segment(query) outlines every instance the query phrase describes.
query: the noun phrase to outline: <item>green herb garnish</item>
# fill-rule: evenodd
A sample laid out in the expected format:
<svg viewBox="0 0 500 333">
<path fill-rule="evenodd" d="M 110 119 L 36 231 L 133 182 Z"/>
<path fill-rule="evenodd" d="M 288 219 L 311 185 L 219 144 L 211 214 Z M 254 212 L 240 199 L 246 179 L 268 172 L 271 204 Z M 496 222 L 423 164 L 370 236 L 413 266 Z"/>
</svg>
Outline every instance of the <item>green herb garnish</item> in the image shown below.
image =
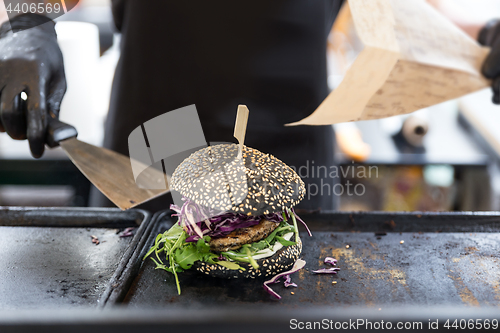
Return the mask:
<svg viewBox="0 0 500 333">
<path fill-rule="evenodd" d="M 179 280 L 177 273 L 182 272 L 190 268 L 196 261 L 200 261 L 212 264 L 217 264 L 232 270 L 246 270 L 237 263 L 242 262 L 251 264 L 256 270 L 259 267 L 256 260 L 252 257 L 267 249 L 272 249 L 277 241 L 284 246 L 294 245 L 296 243 L 287 240 L 283 237 L 286 233 L 293 232 L 298 233 L 297 225 L 293 215 L 289 213 L 294 221 L 294 226 L 288 225 L 285 213 L 283 212 L 284 219 L 280 224 L 269 236 L 262 240 L 251 244 L 246 244 L 237 250 L 224 252 L 217 254 L 210 252 L 210 237 L 206 236 L 196 242 L 184 242 L 189 236 L 177 222 L 168 230 L 156 237 L 154 244 L 147 253 L 144 258 L 150 257 L 156 265 L 156 269 L 162 269 L 174 274 L 178 293 L 181 294 L 181 290 Z"/>
</svg>

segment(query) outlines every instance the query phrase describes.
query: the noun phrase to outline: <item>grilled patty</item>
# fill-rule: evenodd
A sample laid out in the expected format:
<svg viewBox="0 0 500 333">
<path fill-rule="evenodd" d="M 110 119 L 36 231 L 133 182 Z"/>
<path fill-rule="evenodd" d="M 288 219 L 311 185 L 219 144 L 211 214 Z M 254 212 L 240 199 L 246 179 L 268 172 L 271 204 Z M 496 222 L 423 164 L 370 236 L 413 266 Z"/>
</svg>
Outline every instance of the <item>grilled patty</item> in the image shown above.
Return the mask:
<svg viewBox="0 0 500 333">
<path fill-rule="evenodd" d="M 241 248 L 245 244 L 249 244 L 260 240 L 268 236 L 279 226 L 279 223 L 274 222 L 262 219 L 259 224 L 250 227 L 238 229 L 235 230 L 226 236 L 221 238 L 217 238 L 211 239 L 209 243 L 211 251 L 219 252 L 223 252 L 231 250 L 235 250 Z"/>
</svg>

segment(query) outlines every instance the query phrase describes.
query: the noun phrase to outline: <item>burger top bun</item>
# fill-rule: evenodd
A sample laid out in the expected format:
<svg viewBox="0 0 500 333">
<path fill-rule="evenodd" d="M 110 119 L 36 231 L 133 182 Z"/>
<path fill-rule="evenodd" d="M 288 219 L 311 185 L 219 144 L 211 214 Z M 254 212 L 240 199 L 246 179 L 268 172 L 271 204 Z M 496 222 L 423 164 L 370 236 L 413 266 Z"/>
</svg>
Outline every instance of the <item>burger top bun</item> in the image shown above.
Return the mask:
<svg viewBox="0 0 500 333">
<path fill-rule="evenodd" d="M 175 169 L 170 182 L 171 188 L 200 205 L 217 210 L 256 216 L 278 212 L 296 205 L 305 197 L 305 185 L 295 171 L 283 162 L 271 155 L 263 153 L 255 149 L 243 146 L 242 158 L 238 158 L 238 144 L 222 144 L 204 148 L 194 153 L 187 158 Z"/>
</svg>

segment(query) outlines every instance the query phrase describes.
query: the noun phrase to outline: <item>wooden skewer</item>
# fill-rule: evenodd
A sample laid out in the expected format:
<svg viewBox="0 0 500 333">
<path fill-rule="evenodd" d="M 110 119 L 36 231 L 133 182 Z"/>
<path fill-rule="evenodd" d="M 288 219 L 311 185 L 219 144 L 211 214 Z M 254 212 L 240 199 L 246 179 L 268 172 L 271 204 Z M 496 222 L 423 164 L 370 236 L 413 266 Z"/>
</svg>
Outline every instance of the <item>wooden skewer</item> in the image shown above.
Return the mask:
<svg viewBox="0 0 500 333">
<path fill-rule="evenodd" d="M 238 158 L 242 158 L 242 153 L 245 136 L 249 112 L 249 110 L 246 105 L 239 105 L 237 110 L 237 114 L 234 131 L 234 137 L 238 140 L 239 146 Z"/>
</svg>

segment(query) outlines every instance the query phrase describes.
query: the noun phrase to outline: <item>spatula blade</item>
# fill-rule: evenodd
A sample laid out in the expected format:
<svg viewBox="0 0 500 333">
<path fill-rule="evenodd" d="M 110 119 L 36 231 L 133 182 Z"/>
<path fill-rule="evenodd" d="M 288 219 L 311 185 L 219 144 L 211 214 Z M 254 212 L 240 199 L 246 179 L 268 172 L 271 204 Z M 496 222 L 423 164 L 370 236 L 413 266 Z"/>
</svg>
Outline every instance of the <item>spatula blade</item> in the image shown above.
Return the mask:
<svg viewBox="0 0 500 333">
<path fill-rule="evenodd" d="M 165 184 L 165 189 L 150 189 L 140 188 L 135 182 L 132 170 L 130 158 L 105 148 L 97 147 L 73 138 L 59 142 L 71 160 L 77 167 L 89 180 L 94 185 L 109 199 L 121 209 L 126 210 L 169 192 L 168 184 L 165 174 L 153 168 L 149 168 L 140 175 L 153 185 L 151 188 L 158 188 L 160 184 Z"/>
</svg>

